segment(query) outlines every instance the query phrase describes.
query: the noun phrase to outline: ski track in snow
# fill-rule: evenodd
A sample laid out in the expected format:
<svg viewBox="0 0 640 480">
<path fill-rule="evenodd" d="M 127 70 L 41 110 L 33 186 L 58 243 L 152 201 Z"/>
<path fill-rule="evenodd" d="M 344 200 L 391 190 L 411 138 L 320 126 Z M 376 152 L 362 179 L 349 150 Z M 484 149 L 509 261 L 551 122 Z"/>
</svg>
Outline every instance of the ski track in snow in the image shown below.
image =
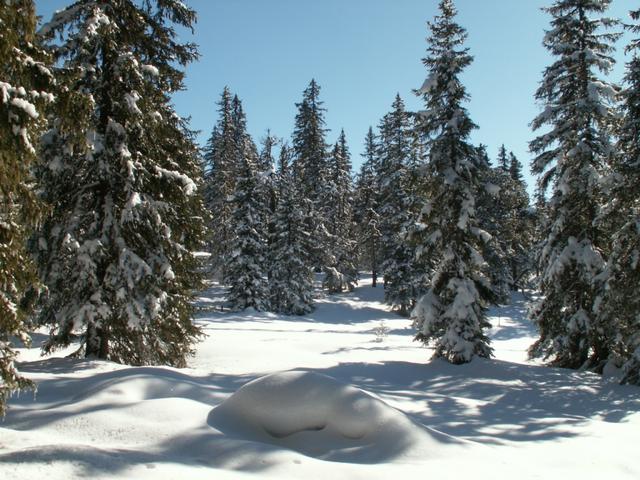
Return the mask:
<svg viewBox="0 0 640 480">
<path fill-rule="evenodd" d="M 11 398 L 7 416 L 0 424 L 0 479 L 21 479 L 45 475 L 48 479 L 90 478 L 233 478 L 382 479 L 403 475 L 408 478 L 436 477 L 513 478 L 640 478 L 640 467 L 634 459 L 640 436 L 640 388 L 623 387 L 593 374 L 544 367 L 526 360 L 526 350 L 535 338 L 535 330 L 526 319 L 526 298 L 515 294 L 511 305 L 490 309 L 495 360 L 476 359 L 470 365 L 454 366 L 441 361 L 429 361 L 430 351 L 414 341 L 410 320 L 391 314 L 382 302 L 383 288 L 372 289 L 367 276 L 353 293 L 318 298 L 316 311 L 300 318 L 257 312 L 220 312 L 223 290 L 216 285 L 200 296 L 197 320 L 207 334 L 187 370 L 158 367 L 126 367 L 107 362 L 65 359 L 66 352 L 42 359 L 37 348 L 46 337 L 39 332 L 34 335 L 34 348 L 20 350 L 20 370 L 39 384 L 37 396 L 27 393 Z M 389 331 L 385 336 L 375 335 L 381 324 Z"/>
</svg>

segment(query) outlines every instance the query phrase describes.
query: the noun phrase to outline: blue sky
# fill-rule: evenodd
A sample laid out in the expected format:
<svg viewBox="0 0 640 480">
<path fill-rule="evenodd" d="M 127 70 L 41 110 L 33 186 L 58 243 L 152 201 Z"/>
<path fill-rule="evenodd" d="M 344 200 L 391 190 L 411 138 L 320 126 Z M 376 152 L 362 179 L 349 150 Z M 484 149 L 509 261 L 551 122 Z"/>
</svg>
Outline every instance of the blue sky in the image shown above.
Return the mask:
<svg viewBox="0 0 640 480">
<path fill-rule="evenodd" d="M 257 142 L 269 128 L 277 136 L 287 138 L 291 135 L 297 102 L 311 79 L 315 78 L 322 88 L 321 96 L 327 110 L 328 141 L 334 142 L 342 127 L 346 133 L 355 167 L 359 165 L 364 137 L 370 125 L 375 126 L 389 109 L 396 93 L 400 93 L 410 110 L 421 109 L 421 101 L 412 94 L 412 89 L 420 87 L 427 73 L 420 60 L 425 55 L 427 30 L 426 23 L 436 13 L 438 0 L 184 0 L 200 14 L 194 36 L 183 32 L 181 38 L 199 44 L 201 59 L 187 69 L 187 90 L 175 96 L 176 108 L 181 115 L 191 117 L 193 128 L 201 131 L 199 141 L 204 145 L 217 118 L 215 105 L 224 86 L 228 85 L 242 100 L 247 113 L 249 130 Z M 528 169 L 529 155 L 527 145 L 533 137 L 529 124 L 538 111 L 533 96 L 544 69 L 551 61 L 541 43 L 550 18 L 539 9 L 552 4 L 551 0 L 456 0 L 460 22 L 469 32 L 468 46 L 475 60 L 463 76 L 471 98 L 468 108 L 472 119 L 481 127 L 473 135 L 474 142 L 486 144 L 493 159 L 502 143 L 515 152 Z M 48 19 L 54 11 L 70 4 L 71 0 L 35 0 L 39 14 Z M 633 7 L 628 0 L 613 0 L 609 15 L 627 19 L 628 10 Z M 623 73 L 622 42 L 617 57 L 621 61 L 610 78 L 618 82 Z"/>
</svg>

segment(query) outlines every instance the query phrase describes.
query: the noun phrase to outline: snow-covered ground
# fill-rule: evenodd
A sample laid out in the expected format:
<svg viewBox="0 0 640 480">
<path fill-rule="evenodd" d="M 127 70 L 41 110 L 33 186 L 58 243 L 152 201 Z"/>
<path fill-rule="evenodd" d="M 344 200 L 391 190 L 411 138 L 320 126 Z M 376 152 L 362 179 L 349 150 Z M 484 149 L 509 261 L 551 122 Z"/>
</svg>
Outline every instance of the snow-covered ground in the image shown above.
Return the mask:
<svg viewBox="0 0 640 480">
<path fill-rule="evenodd" d="M 512 305 L 490 311 L 496 360 L 477 360 L 466 366 L 452 366 L 440 361 L 428 362 L 430 352 L 414 342 L 409 320 L 392 315 L 382 303 L 383 288 L 372 289 L 366 278 L 352 294 L 319 299 L 317 311 L 307 317 L 286 317 L 252 311 L 239 314 L 219 312 L 221 289 L 213 288 L 198 301 L 203 310 L 197 317 L 207 335 L 188 369 L 124 367 L 106 362 L 65 359 L 62 354 L 42 359 L 37 348 L 21 351 L 21 370 L 39 383 L 38 395 L 24 394 L 11 400 L 8 416 L 0 424 L 0 479 L 47 478 L 207 479 L 216 478 L 304 479 L 473 478 L 510 479 L 521 478 L 639 479 L 640 465 L 635 457 L 640 439 L 640 387 L 622 387 L 592 374 L 546 368 L 526 361 L 526 350 L 536 335 L 525 318 L 526 301 L 517 295 Z M 35 334 L 35 348 L 45 337 Z"/>
</svg>

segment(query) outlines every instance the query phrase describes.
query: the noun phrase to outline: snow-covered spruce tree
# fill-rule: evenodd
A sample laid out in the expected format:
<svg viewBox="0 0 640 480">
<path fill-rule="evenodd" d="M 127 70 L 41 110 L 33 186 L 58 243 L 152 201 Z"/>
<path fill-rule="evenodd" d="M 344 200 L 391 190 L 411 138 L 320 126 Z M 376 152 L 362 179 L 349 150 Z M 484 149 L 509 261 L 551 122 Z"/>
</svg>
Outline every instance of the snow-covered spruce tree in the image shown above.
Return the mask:
<svg viewBox="0 0 640 480">
<path fill-rule="evenodd" d="M 266 135 L 261 139 L 260 150 L 258 161 L 258 167 L 259 171 L 269 174 L 271 173 L 275 173 L 276 161 L 274 154 L 274 149 L 278 146 L 279 140 L 276 136 L 272 135 L 270 130 L 267 130 Z"/>
<path fill-rule="evenodd" d="M 379 197 L 378 202 L 379 206 L 382 260 L 381 269 L 384 278 L 385 294 L 385 301 L 402 315 L 407 315 L 415 301 L 413 252 L 405 240 L 405 232 L 414 219 L 409 207 L 413 202 L 411 198 L 409 165 L 412 154 L 411 123 L 403 101 L 398 94 L 392 105 L 392 111 L 384 116 L 380 126 L 379 156 L 377 176 L 379 183 L 378 187 Z"/>
<path fill-rule="evenodd" d="M 524 289 L 531 274 L 534 268 L 535 258 L 534 253 L 536 221 L 535 214 L 531 208 L 529 195 L 527 191 L 527 186 L 522 175 L 522 165 L 514 153 L 509 152 L 509 183 L 505 188 L 506 202 L 509 206 L 509 211 L 506 228 L 509 233 L 506 243 L 507 262 L 510 269 L 510 274 L 512 282 L 511 286 L 512 290 Z"/>
<path fill-rule="evenodd" d="M 228 287 L 227 302 L 232 310 L 243 310 L 247 308 L 253 308 L 257 310 L 266 310 L 268 306 L 266 275 L 266 253 L 268 230 L 268 204 L 264 187 L 259 155 L 255 144 L 246 130 L 246 116 L 239 98 L 235 95 L 231 103 L 231 115 L 234 131 L 235 158 L 232 162 L 236 175 L 232 195 L 226 200 L 233 206 L 229 225 L 230 236 L 229 243 L 229 256 L 225 269 L 224 282 Z"/>
<path fill-rule="evenodd" d="M 376 175 L 378 158 L 378 147 L 375 134 L 370 127 L 365 140 L 365 150 L 362 155 L 364 161 L 357 177 L 354 198 L 354 220 L 358 245 L 358 256 L 360 265 L 372 272 L 372 287 L 376 288 L 380 263 L 380 240 L 381 234 L 379 229 L 380 219 L 378 212 L 378 180 Z"/>
<path fill-rule="evenodd" d="M 269 248 L 269 287 L 270 309 L 275 312 L 293 315 L 303 315 L 313 311 L 313 267 L 311 255 L 314 239 L 307 227 L 313 220 L 304 217 L 310 210 L 301 203 L 308 202 L 297 190 L 292 173 L 288 167 L 288 148 L 284 145 L 281 151 L 278 179 L 278 202 L 274 219 L 274 236 Z"/>
<path fill-rule="evenodd" d="M 478 215 L 481 227 L 494 238 L 488 242 L 489 252 L 485 253 L 485 258 L 491 266 L 491 277 L 498 290 L 501 303 L 509 300 L 509 291 L 521 288 L 532 267 L 532 258 L 531 254 L 534 222 L 529 209 L 529 199 L 521 173 L 521 165 L 513 153 L 508 153 L 504 145 L 499 148 L 496 167 L 490 167 L 487 161 L 481 163 L 482 183 L 478 201 Z"/>
<path fill-rule="evenodd" d="M 417 226 L 410 236 L 418 258 L 425 257 L 435 266 L 427 292 L 421 297 L 411 315 L 418 332 L 416 339 L 435 347 L 434 357 L 458 364 L 471 361 L 475 356 L 490 357 L 492 353 L 485 331 L 490 325 L 486 317 L 486 307 L 496 299 L 486 272 L 487 265 L 481 254 L 487 234 L 479 228 L 475 214 L 478 164 L 477 151 L 469 142 L 470 133 L 475 127 L 463 105 L 469 98 L 459 78 L 463 70 L 472 63 L 472 59 L 464 45 L 466 31 L 455 22 L 456 10 L 451 0 L 442 0 L 439 5 L 439 13 L 429 25 L 431 33 L 426 57 L 423 62 L 430 73 L 419 92 L 426 104 L 426 111 L 420 113 L 419 132 L 429 140 L 429 162 L 425 174 L 423 187 L 427 198 Z"/>
<path fill-rule="evenodd" d="M 512 269 L 514 254 L 512 246 L 524 232 L 518 231 L 516 222 L 517 214 L 516 202 L 517 186 L 510 174 L 510 168 L 511 160 L 503 143 L 499 149 L 497 160 L 497 166 L 491 168 L 491 183 L 497 187 L 487 208 L 489 215 L 493 217 L 495 230 L 486 227 L 481 223 L 481 227 L 488 231 L 494 239 L 490 244 L 497 245 L 501 257 L 502 275 L 502 280 L 495 284 L 500 302 L 507 303 L 510 299 L 510 292 L 514 287 L 515 280 Z M 488 263 L 493 263 L 487 257 Z"/>
<path fill-rule="evenodd" d="M 257 216 L 253 221 L 254 225 L 260 236 L 264 239 L 268 237 L 269 203 L 269 191 L 268 183 L 265 179 L 270 168 L 262 165 L 263 158 L 259 154 L 257 146 L 247 131 L 246 117 L 241 100 L 236 94 L 232 101 L 232 116 L 234 128 L 236 150 L 235 154 L 236 158 L 234 162 L 236 166 L 236 179 L 233 194 L 228 200 L 232 200 L 233 210 L 237 205 L 235 194 L 238 190 L 238 179 L 245 176 L 246 167 L 245 160 L 249 158 L 252 170 L 256 177 L 255 195 L 254 202 Z M 232 219 L 231 242 L 235 241 L 236 225 Z"/>
<path fill-rule="evenodd" d="M 510 175 L 501 166 L 495 167 L 491 165 L 485 145 L 480 145 L 477 150 L 477 181 L 474 195 L 476 199 L 476 217 L 480 228 L 488 233 L 482 253 L 488 265 L 488 273 L 499 303 L 508 303 L 510 296 L 510 287 L 512 283 L 508 266 L 508 249 L 505 232 L 510 214 L 510 207 L 507 200 L 510 193 Z M 498 161 L 499 165 L 502 161 L 499 157 Z"/>
<path fill-rule="evenodd" d="M 612 151 L 609 128 L 614 122 L 613 103 L 617 90 L 598 73 L 606 74 L 611 69 L 613 45 L 619 34 L 602 31 L 618 22 L 600 16 L 609 8 L 610 0 L 556 0 L 550 7 L 543 9 L 552 16 L 551 28 L 544 37 L 544 45 L 557 59 L 546 69 L 535 98 L 546 107 L 531 123 L 534 131 L 548 125 L 552 128 L 530 142 L 530 149 L 535 155 L 531 170 L 541 176 L 541 186 L 553 185 L 553 191 L 548 205 L 550 220 L 541 253 L 542 276 L 541 280 L 542 300 L 532 309 L 532 318 L 539 328 L 540 337 L 529 349 L 530 357 L 541 357 L 560 367 L 600 369 L 610 354 L 610 340 L 593 309 L 599 301 L 596 280 L 604 266 L 603 254 L 609 241 L 606 234 L 594 221 L 598 215 L 602 202 L 601 181 Z"/>
<path fill-rule="evenodd" d="M 304 214 L 306 219 L 313 219 L 313 223 L 308 225 L 308 229 L 316 239 L 316 244 L 312 256 L 314 267 L 319 270 L 326 265 L 326 253 L 329 241 L 329 235 L 327 227 L 327 213 L 329 205 L 330 177 L 330 170 L 326 139 L 327 130 L 325 126 L 323 102 L 319 100 L 320 88 L 316 81 L 312 80 L 303 93 L 302 101 L 296 104 L 298 111 L 295 120 L 295 126 L 292 139 L 293 162 L 291 167 L 296 182 L 300 185 L 299 193 L 310 202 L 303 202 L 303 207 L 312 209 Z"/>
<path fill-rule="evenodd" d="M 356 242 L 354 238 L 355 228 L 353 221 L 353 188 L 352 184 L 350 155 L 346 141 L 346 134 L 342 130 L 330 157 L 330 186 L 327 216 L 327 228 L 330 235 L 325 270 L 324 286 L 332 293 L 339 293 L 345 291 L 352 291 L 358 279 L 358 271 L 356 261 Z"/>
<path fill-rule="evenodd" d="M 502 169 L 504 171 L 509 171 L 510 167 L 510 159 L 507 152 L 506 148 L 504 144 L 502 144 L 499 149 L 497 160 L 497 167 Z"/>
<path fill-rule="evenodd" d="M 522 164 L 513 152 L 510 152 L 509 155 L 510 159 L 509 164 L 509 172 L 512 179 L 525 187 L 526 191 L 526 183 L 523 176 L 522 172 L 522 168 L 523 168 Z"/>
<path fill-rule="evenodd" d="M 542 275 L 542 266 L 541 262 L 543 246 L 546 242 L 546 236 L 550 223 L 549 207 L 545 190 L 541 183 L 540 178 L 537 179 L 534 195 L 533 210 L 532 214 L 533 220 L 533 230 L 532 241 L 533 247 L 531 253 L 532 264 L 535 284 L 539 288 Z"/>
<path fill-rule="evenodd" d="M 619 137 L 611 179 L 610 201 L 603 210 L 601 223 L 610 223 L 613 231 L 611 252 L 602 276 L 602 282 L 605 288 L 603 299 L 597 310 L 601 319 L 600 323 L 607 326 L 612 343 L 611 360 L 624 368 L 622 382 L 640 385 L 640 296 L 637 291 L 640 280 L 640 198 L 637 194 L 640 190 L 640 57 L 640 38 L 634 38 L 627 47 L 627 52 L 633 54 L 633 58 L 628 62 L 622 94 L 622 122 L 618 132 Z M 640 34 L 640 10 L 631 11 L 632 18 L 636 23 L 626 27 L 634 34 Z"/>
<path fill-rule="evenodd" d="M 244 147 L 239 148 L 238 175 L 232 199 L 233 209 L 231 221 L 231 229 L 233 236 L 229 258 L 224 281 L 228 287 L 227 302 L 232 310 L 242 310 L 250 308 L 260 311 L 268 310 L 268 297 L 265 266 L 267 245 L 264 218 L 265 205 L 260 186 L 260 176 L 258 170 L 258 159 L 254 145 L 245 133 Z"/>
<path fill-rule="evenodd" d="M 24 322 L 29 311 L 28 292 L 37 282 L 37 275 L 31 258 L 26 251 L 27 239 L 41 217 L 42 209 L 34 191 L 30 168 L 36 157 L 36 140 L 43 126 L 45 105 L 53 100 L 50 90 L 53 86 L 52 76 L 47 67 L 47 58 L 35 38 L 36 15 L 32 0 L 17 0 L 3 3 L 0 9 L 0 417 L 4 416 L 7 398 L 15 391 L 33 387 L 32 383 L 19 375 L 14 362 L 16 354 L 12 339 L 17 339 L 26 345 L 30 341 Z"/>
<path fill-rule="evenodd" d="M 235 184 L 237 176 L 237 161 L 236 126 L 234 122 L 232 109 L 233 95 L 227 86 L 225 87 L 218 103 L 218 110 L 219 118 L 204 149 L 204 185 L 203 190 L 206 206 L 211 216 L 209 242 L 209 250 L 211 254 L 211 265 L 215 273 L 223 277 L 227 263 L 229 259 L 232 234 L 230 227 L 233 207 L 229 200 L 235 189 Z"/>
<path fill-rule="evenodd" d="M 278 177 L 276 171 L 276 161 L 273 150 L 279 144 L 279 139 L 272 135 L 268 129 L 266 136 L 261 140 L 261 148 L 258 160 L 259 189 L 259 196 L 263 198 L 264 205 L 262 209 L 264 216 L 262 220 L 265 230 L 265 236 L 267 244 L 267 252 L 274 238 L 275 232 L 275 215 L 278 199 Z M 269 263 L 271 259 L 265 258 L 265 270 L 270 273 Z"/>
<path fill-rule="evenodd" d="M 80 0 L 58 13 L 41 30 L 58 62 L 57 76 L 62 85 L 50 129 L 43 138 L 42 153 L 43 166 L 38 171 L 43 197 L 53 208 L 39 234 L 38 257 L 41 277 L 49 290 L 39 320 L 53 328 L 44 349 L 50 351 L 80 340 L 79 354 L 135 365 L 156 364 L 184 366 L 200 330 L 191 320 L 193 291 L 202 285 L 193 251 L 201 248 L 205 232 L 204 207 L 199 191 L 201 168 L 192 133 L 171 106 L 169 95 L 183 87 L 183 72 L 178 69 L 197 57 L 194 45 L 177 43 L 171 23 L 190 28 L 196 15 L 180 1 Z"/>
<path fill-rule="evenodd" d="M 291 148 L 287 142 L 284 142 L 281 146 L 280 153 L 278 159 L 277 165 L 278 183 L 280 176 L 291 173 L 291 166 L 292 152 Z"/>
</svg>

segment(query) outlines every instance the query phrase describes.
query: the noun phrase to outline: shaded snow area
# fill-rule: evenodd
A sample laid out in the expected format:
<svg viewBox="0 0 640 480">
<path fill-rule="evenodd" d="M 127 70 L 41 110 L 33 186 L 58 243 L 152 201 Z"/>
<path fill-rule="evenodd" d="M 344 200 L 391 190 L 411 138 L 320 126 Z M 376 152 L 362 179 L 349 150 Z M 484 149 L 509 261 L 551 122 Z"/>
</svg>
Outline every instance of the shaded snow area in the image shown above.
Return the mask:
<svg viewBox="0 0 640 480">
<path fill-rule="evenodd" d="M 640 479 L 640 467 L 635 456 L 640 439 L 640 387 L 623 387 L 592 374 L 543 367 L 526 360 L 526 349 L 535 338 L 535 331 L 526 319 L 526 298 L 516 294 L 511 305 L 490 310 L 495 360 L 476 360 L 462 367 L 429 360 L 430 352 L 414 341 L 410 321 L 390 313 L 382 302 L 383 288 L 372 289 L 366 278 L 352 294 L 319 298 L 316 311 L 305 317 L 289 317 L 257 312 L 234 313 L 220 312 L 223 290 L 215 285 L 197 301 L 201 310 L 197 319 L 207 333 L 188 369 L 126 367 L 106 362 L 65 359 L 64 352 L 42 359 L 37 348 L 46 337 L 34 334 L 34 348 L 20 351 L 20 369 L 39 384 L 38 393 L 11 398 L 9 414 L 0 424 L 0 480 L 33 478 L 152 479 L 330 479 L 449 478 L 532 479 L 541 478 Z"/>
</svg>

